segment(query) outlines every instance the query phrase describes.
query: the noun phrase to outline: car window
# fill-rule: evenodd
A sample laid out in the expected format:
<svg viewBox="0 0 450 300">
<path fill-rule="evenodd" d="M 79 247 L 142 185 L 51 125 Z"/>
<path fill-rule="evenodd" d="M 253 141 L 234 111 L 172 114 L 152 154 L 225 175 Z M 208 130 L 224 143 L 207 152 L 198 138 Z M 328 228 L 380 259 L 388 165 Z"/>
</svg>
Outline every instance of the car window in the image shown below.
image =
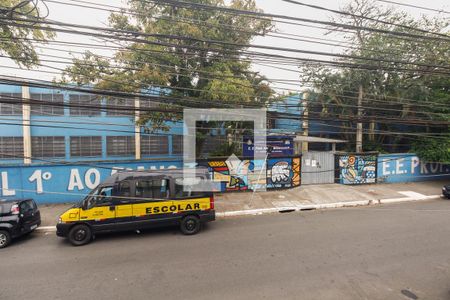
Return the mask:
<svg viewBox="0 0 450 300">
<path fill-rule="evenodd" d="M 96 205 L 103 205 L 111 203 L 112 197 L 112 187 L 108 186 L 109 187 L 101 187 L 103 188 L 99 189 L 99 192 L 96 198 Z"/>
<path fill-rule="evenodd" d="M 159 199 L 167 199 L 169 196 L 168 181 L 166 178 L 161 180 L 140 180 L 136 181 L 135 186 L 135 193 L 137 198 Z"/>
<path fill-rule="evenodd" d="M 200 197 L 205 197 L 207 193 L 203 192 L 195 191 L 195 188 L 199 183 L 202 179 L 203 178 L 197 177 L 194 179 L 186 180 L 182 178 L 176 178 L 175 181 L 175 197 L 178 198 Z"/>
<path fill-rule="evenodd" d="M 34 207 L 32 201 L 28 200 L 26 201 L 24 201 L 19 204 L 20 212 L 23 213 L 30 212 L 34 211 Z"/>
<path fill-rule="evenodd" d="M 131 186 L 129 181 L 122 181 L 124 182 L 120 182 L 118 189 L 118 196 L 121 197 L 130 197 L 131 195 Z"/>
</svg>

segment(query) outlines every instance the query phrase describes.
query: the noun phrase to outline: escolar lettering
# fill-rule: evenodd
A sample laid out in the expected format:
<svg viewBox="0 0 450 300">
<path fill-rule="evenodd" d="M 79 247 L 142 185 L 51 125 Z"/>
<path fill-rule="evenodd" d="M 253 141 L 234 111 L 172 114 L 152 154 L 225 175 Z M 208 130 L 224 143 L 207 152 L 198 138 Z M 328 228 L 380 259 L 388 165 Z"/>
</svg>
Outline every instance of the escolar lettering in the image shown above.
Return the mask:
<svg viewBox="0 0 450 300">
<path fill-rule="evenodd" d="M 181 211 L 196 210 L 200 210 L 200 204 L 198 203 L 194 203 L 193 205 L 189 204 L 183 205 L 181 204 L 168 206 L 164 206 L 158 207 L 159 206 L 151 207 L 147 207 L 146 210 L 146 214 L 156 214 L 162 212 L 162 213 L 171 212 Z"/>
</svg>

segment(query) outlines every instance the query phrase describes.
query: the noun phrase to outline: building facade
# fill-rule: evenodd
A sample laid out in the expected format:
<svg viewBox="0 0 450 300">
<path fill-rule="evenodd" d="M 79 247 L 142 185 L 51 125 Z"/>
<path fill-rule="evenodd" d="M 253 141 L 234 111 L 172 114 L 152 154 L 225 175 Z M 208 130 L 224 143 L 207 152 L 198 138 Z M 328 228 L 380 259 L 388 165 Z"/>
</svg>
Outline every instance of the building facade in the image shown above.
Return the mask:
<svg viewBox="0 0 450 300">
<path fill-rule="evenodd" d="M 70 162 L 89 161 L 108 161 L 142 159 L 174 159 L 182 157 L 182 148 L 183 132 L 182 123 L 166 123 L 171 130 L 147 133 L 139 126 L 135 126 L 135 121 L 139 116 L 139 110 L 109 109 L 113 106 L 147 108 L 154 106 L 154 102 L 147 100 L 110 98 L 106 99 L 99 96 L 72 91 L 41 88 L 4 85 L 0 85 L 0 164 L 28 164 L 64 161 Z M 15 99 L 19 102 L 23 99 L 41 100 L 44 104 L 17 104 L 5 103 Z M 80 107 L 80 105 L 90 105 L 90 108 Z M 49 102 L 55 105 L 44 105 Z"/>
</svg>

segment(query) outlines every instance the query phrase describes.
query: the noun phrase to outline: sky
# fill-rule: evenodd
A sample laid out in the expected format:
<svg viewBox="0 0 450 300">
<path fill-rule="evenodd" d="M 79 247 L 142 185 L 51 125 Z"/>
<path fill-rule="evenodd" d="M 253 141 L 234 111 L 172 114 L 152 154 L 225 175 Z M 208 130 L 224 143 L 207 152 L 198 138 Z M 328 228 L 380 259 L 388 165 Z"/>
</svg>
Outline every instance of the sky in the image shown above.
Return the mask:
<svg viewBox="0 0 450 300">
<path fill-rule="evenodd" d="M 59 4 L 52 2 L 47 2 L 49 9 L 49 19 L 63 22 L 97 26 L 105 26 L 108 16 L 108 12 Z M 280 0 L 256 0 L 257 4 L 264 12 L 283 15 L 327 21 L 333 14 L 319 10 L 287 3 Z M 280 93 L 293 92 L 306 88 L 294 80 L 300 79 L 297 66 L 273 66 L 254 64 L 252 69 L 271 79 L 284 79 L 294 81 L 289 84 L 282 84 L 278 83 L 272 86 Z M 341 52 L 343 48 L 301 41 L 280 39 L 273 37 L 256 37 L 252 44 L 273 46 L 336 53 Z M 16 76 L 49 80 L 59 78 L 57 74 L 37 72 L 28 70 L 15 70 L 10 67 L 17 67 L 13 62 L 6 58 L 0 58 L 0 75 Z M 342 40 L 342 36 L 337 34 L 325 35 L 326 30 L 275 23 L 276 28 L 279 32 L 320 38 Z M 423 0 L 395 0 L 402 3 L 429 7 L 427 8 L 450 10 L 450 3 L 446 0 L 435 0 L 427 1 L 425 5 Z M 39 49 L 39 53 L 46 55 L 63 56 L 69 58 L 73 55 L 77 56 L 76 51 L 81 51 L 85 49 L 50 45 L 46 47 L 56 48 L 60 50 Z M 302 2 L 338 10 L 348 1 L 312 0 L 302 0 Z M 377 2 L 378 4 L 390 6 L 407 12 L 417 17 L 424 15 L 432 16 L 438 13 L 419 9 L 393 5 Z M 62 34 L 58 33 L 57 40 L 86 43 L 93 43 L 92 38 L 78 35 Z M 118 6 L 124 6 L 124 2 L 119 0 L 88 0 L 93 3 Z M 94 52 L 103 55 L 112 56 L 111 50 L 94 50 Z M 58 63 L 42 62 L 57 68 L 63 69 L 66 65 Z M 284 53 L 285 55 L 303 57 L 315 57 L 311 55 Z M 52 72 L 59 72 L 58 70 L 40 69 Z M 41 59 L 51 60 L 51 57 L 41 57 Z M 322 55 L 321 59 L 331 59 Z M 70 3 L 70 0 L 57 0 Z M 264 51 L 268 53 L 278 53 L 273 51 Z M 97 39 L 94 43 L 100 43 Z M 67 53 L 72 50 L 72 54 Z"/>
</svg>

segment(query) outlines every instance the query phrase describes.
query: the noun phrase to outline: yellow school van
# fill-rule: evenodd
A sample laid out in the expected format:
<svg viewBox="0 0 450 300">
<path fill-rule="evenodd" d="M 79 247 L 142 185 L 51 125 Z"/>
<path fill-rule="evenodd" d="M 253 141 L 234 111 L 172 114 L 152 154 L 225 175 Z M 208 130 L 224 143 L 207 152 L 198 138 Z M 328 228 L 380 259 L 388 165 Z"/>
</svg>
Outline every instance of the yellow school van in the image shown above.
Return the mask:
<svg viewBox="0 0 450 300">
<path fill-rule="evenodd" d="M 130 171 L 116 173 L 107 179 L 93 190 L 88 196 L 61 215 L 57 225 L 57 236 L 68 238 L 73 245 L 78 246 L 89 243 L 97 233 L 117 231 L 129 231 L 155 227 L 178 225 L 182 233 L 188 235 L 195 234 L 200 231 L 202 224 L 215 220 L 214 199 L 213 192 L 198 192 L 193 188 L 199 180 L 207 179 L 208 174 L 206 170 L 195 172 L 195 178 L 183 178 L 183 170 L 163 170 L 161 171 Z"/>
</svg>

